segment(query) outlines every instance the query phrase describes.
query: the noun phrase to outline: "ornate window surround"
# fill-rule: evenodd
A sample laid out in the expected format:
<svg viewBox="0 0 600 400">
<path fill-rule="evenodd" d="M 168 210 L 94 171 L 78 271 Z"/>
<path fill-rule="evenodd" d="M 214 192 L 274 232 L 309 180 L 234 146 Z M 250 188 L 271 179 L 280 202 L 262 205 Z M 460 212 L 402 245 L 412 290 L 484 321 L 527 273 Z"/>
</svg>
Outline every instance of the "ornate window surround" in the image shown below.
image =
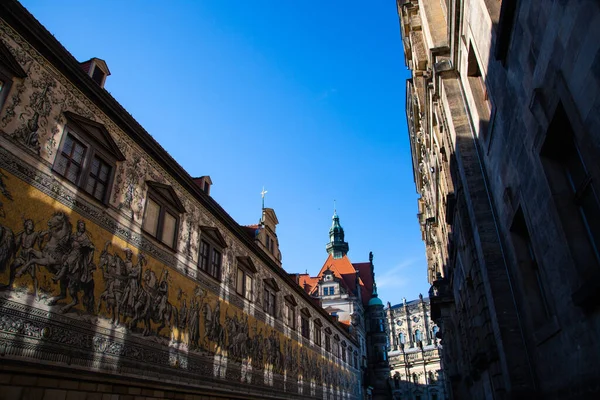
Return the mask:
<svg viewBox="0 0 600 400">
<path fill-rule="evenodd" d="M 227 244 L 223 236 L 217 228 L 208 226 L 201 226 L 200 229 L 199 245 L 198 268 L 207 275 L 220 282 L 222 278 L 222 270 L 224 249 L 227 248 Z"/>
<path fill-rule="evenodd" d="M 236 279 L 235 284 L 236 292 L 241 296 L 250 301 L 253 301 L 254 297 L 254 277 L 257 272 L 257 269 L 249 256 L 240 256 L 236 257 L 237 263 Z"/>
<path fill-rule="evenodd" d="M 284 296 L 285 301 L 284 305 L 285 311 L 285 318 L 284 322 L 290 329 L 295 330 L 297 324 L 296 309 L 297 303 L 293 295 Z"/>
<path fill-rule="evenodd" d="M 66 179 L 92 198 L 106 206 L 107 206 L 113 184 L 117 161 L 126 161 L 124 156 L 104 126 L 96 122 L 67 111 L 64 115 L 67 121 L 63 131 L 57 154 L 52 167 L 53 171 Z M 67 145 L 77 145 L 84 148 L 84 153 L 80 162 L 79 171 L 76 178 L 72 180 L 65 176 L 66 169 L 61 171 L 60 162 L 66 160 L 69 164 L 66 168 L 71 167 L 71 159 L 64 152 Z M 97 184 L 91 190 L 87 187 L 92 182 L 105 184 L 102 193 L 96 194 Z M 96 166 L 100 169 L 104 167 L 108 168 L 107 176 L 103 179 L 99 178 Z"/>
<path fill-rule="evenodd" d="M 172 250 L 177 250 L 177 243 L 180 219 L 180 215 L 186 211 L 183 205 L 172 188 L 168 185 L 151 181 L 147 181 L 148 190 L 147 192 L 146 205 L 144 209 L 144 217 L 142 225 L 142 230 Z M 148 225 L 150 220 L 148 215 L 150 202 L 154 203 L 158 208 L 156 224 L 154 228 Z M 165 229 L 165 222 L 168 216 L 174 218 L 174 225 L 172 234 L 171 243 L 169 243 L 169 238 L 165 236 L 167 232 Z"/>
<path fill-rule="evenodd" d="M 274 278 L 267 278 L 262 281 L 264 282 L 263 289 L 263 309 L 266 313 L 274 318 L 277 318 L 277 309 L 278 303 L 277 298 L 277 294 L 280 290 L 278 285 Z"/>
<path fill-rule="evenodd" d="M 2 83 L 0 94 L 0 111 L 1 111 L 5 101 L 8 97 L 14 78 L 25 78 L 27 75 L 3 43 L 0 40 L 0 80 Z"/>
</svg>

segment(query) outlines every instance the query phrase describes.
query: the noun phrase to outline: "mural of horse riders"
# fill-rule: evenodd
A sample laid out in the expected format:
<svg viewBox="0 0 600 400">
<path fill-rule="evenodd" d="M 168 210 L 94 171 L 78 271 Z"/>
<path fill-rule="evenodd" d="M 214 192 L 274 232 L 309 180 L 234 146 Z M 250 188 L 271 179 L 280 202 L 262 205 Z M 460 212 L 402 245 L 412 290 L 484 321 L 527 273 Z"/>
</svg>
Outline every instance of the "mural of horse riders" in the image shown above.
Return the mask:
<svg viewBox="0 0 600 400">
<path fill-rule="evenodd" d="M 93 272 L 95 268 L 93 258 L 95 249 L 90 236 L 86 229 L 85 221 L 79 219 L 76 231 L 72 233 L 72 225 L 67 214 L 63 212 L 55 212 L 47 222 L 48 229 L 39 233 L 34 232 L 34 225 L 32 220 L 26 220 L 24 224 L 24 231 L 18 235 L 18 243 L 14 243 L 14 234 L 11 244 L 8 239 L 1 243 L 1 252 L 5 259 L 14 258 L 10 268 L 9 282 L 1 288 L 5 290 L 12 289 L 14 280 L 27 272 L 34 277 L 34 291 L 38 290 L 37 285 L 36 266 L 44 266 L 53 276 L 53 281 L 58 282 L 60 291 L 58 296 L 52 298 L 48 301 L 48 305 L 55 305 L 60 301 L 67 298 L 67 288 L 72 301 L 60 309 L 59 312 L 67 312 L 79 303 L 79 292 L 83 291 L 83 305 L 88 312 L 94 312 L 94 287 Z M 11 229 L 7 227 L 2 227 L 3 232 Z M 6 232 L 3 237 L 11 237 Z M 19 255 L 14 254 L 21 248 Z M 38 250 L 34 249 L 37 243 Z"/>
<path fill-rule="evenodd" d="M 121 306 L 124 297 L 126 282 L 128 278 L 125 261 L 117 254 L 110 254 L 109 250 L 112 245 L 111 241 L 107 241 L 101 254 L 98 266 L 102 272 L 105 285 L 105 289 L 101 294 L 98 303 L 97 313 L 101 312 L 102 303 L 104 304 L 107 311 L 112 316 L 111 323 L 117 325 L 121 323 Z"/>
<path fill-rule="evenodd" d="M 33 282 L 34 295 L 39 298 L 40 293 L 48 295 L 47 305 L 60 305 L 59 312 L 68 312 L 78 308 L 90 314 L 99 315 L 104 311 L 114 325 L 123 325 L 135 332 L 142 323 L 141 334 L 161 336 L 166 328 L 173 338 L 175 330 L 186 332 L 189 350 L 201 348 L 216 353 L 225 353 L 233 362 L 247 360 L 256 370 L 267 369 L 278 374 L 285 373 L 288 377 L 301 375 L 304 381 L 325 382 L 350 386 L 349 377 L 339 375 L 329 362 L 320 359 L 305 347 L 298 347 L 291 338 L 282 338 L 281 332 L 255 321 L 252 325 L 248 315 L 228 309 L 221 315 L 222 301 L 196 285 L 195 290 L 186 292 L 179 288 L 179 310 L 169 302 L 171 279 L 168 268 L 164 268 L 158 277 L 143 253 L 136 253 L 129 248 L 114 250 L 112 241 L 106 241 L 98 258 L 98 272 L 94 263 L 95 245 L 83 219 L 78 220 L 74 231 L 68 215 L 60 211 L 52 214 L 47 223 L 47 230 L 36 231 L 37 224 L 31 219 L 23 219 L 23 229 L 16 234 L 7 226 L 0 225 L 0 274 L 9 269 L 8 280 L 0 289 L 11 290 L 20 276 L 30 276 Z M 37 285 L 41 266 L 50 273 L 49 288 Z M 96 304 L 94 296 L 94 275 L 104 286 Z"/>
<path fill-rule="evenodd" d="M 139 320 L 144 322 L 144 327 L 143 334 L 148 336 L 151 332 L 151 322 L 159 324 L 155 333 L 158 335 L 166 326 L 171 334 L 174 327 L 178 327 L 178 313 L 174 306 L 168 301 L 169 285 L 169 273 L 167 269 L 163 269 L 161 276 L 158 280 L 156 275 L 152 269 L 146 269 L 143 274 L 141 285 L 137 289 L 137 295 L 130 294 L 134 299 L 134 315 L 129 324 L 129 329 L 135 329 Z"/>
<path fill-rule="evenodd" d="M 222 325 L 220 319 L 220 314 L 221 300 L 217 300 L 214 310 L 212 310 L 208 302 L 204 304 L 203 310 L 204 328 L 204 335 L 202 341 L 206 349 L 209 348 L 209 342 L 215 342 L 215 352 L 222 351 L 225 345 L 225 330 Z"/>
<path fill-rule="evenodd" d="M 227 314 L 225 325 L 226 327 L 228 347 L 227 345 L 228 356 L 230 356 L 237 360 L 245 359 L 249 354 L 250 349 L 252 345 L 252 341 L 249 335 L 248 316 L 239 318 L 235 313 L 232 318 Z"/>
</svg>

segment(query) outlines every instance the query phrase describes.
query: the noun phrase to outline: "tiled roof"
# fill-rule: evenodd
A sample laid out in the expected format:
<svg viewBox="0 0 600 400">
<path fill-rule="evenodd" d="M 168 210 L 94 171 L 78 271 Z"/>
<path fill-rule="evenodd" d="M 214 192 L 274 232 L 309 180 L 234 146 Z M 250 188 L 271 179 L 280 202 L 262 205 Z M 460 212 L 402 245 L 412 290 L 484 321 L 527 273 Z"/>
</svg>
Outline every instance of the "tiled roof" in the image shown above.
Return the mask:
<svg viewBox="0 0 600 400">
<path fill-rule="evenodd" d="M 316 286 L 320 278 L 316 277 L 311 277 L 307 274 L 299 274 L 299 278 L 298 282 L 300 286 L 301 287 L 308 293 L 310 294 Z"/>
<path fill-rule="evenodd" d="M 362 289 L 362 293 L 363 304 L 367 305 L 373 291 L 373 278 L 371 270 L 371 262 L 364 262 L 362 263 L 354 263 L 353 265 L 355 269 L 359 271 L 360 277 L 363 284 Z"/>
<path fill-rule="evenodd" d="M 352 264 L 348 257 L 345 255 L 341 258 L 335 258 L 330 254 L 321 269 L 317 277 L 319 279 L 328 268 L 331 269 L 335 276 L 341 279 L 342 285 L 352 293 L 356 293 L 356 271 L 359 271 L 360 278 L 358 284 L 360 287 L 363 304 L 366 308 L 372 292 L 372 277 L 370 267 L 371 263 L 362 263 Z"/>
</svg>

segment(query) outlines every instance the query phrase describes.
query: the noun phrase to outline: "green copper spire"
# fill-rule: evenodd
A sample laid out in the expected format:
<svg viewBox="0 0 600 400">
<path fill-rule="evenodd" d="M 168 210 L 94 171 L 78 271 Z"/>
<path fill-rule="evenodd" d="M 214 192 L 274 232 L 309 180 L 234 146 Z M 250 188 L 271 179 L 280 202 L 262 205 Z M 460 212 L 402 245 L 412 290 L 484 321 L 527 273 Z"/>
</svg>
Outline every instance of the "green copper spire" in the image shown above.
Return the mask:
<svg viewBox="0 0 600 400">
<path fill-rule="evenodd" d="M 329 231 L 330 242 L 327 244 L 326 248 L 327 252 L 335 258 L 342 258 L 349 250 L 348 242 L 344 242 L 344 231 L 340 224 L 338 215 L 334 208 L 334 213 L 332 219 L 333 220 L 332 225 Z"/>
</svg>

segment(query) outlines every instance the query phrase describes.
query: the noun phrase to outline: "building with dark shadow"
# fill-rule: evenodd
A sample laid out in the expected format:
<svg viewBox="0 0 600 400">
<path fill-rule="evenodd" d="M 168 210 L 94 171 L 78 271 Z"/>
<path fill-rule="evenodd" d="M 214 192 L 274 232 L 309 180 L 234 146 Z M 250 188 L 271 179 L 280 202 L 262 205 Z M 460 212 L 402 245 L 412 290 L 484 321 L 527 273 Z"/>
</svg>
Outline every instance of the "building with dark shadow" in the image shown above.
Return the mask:
<svg viewBox="0 0 600 400">
<path fill-rule="evenodd" d="M 422 236 L 426 246 L 432 318 L 440 328 L 443 370 L 449 377 L 454 399 L 595 399 L 600 390 L 599 343 L 600 315 L 600 3 L 591 1 L 447 0 L 397 0 L 406 63 L 413 76 L 407 81 L 406 108 Z"/>
</svg>

